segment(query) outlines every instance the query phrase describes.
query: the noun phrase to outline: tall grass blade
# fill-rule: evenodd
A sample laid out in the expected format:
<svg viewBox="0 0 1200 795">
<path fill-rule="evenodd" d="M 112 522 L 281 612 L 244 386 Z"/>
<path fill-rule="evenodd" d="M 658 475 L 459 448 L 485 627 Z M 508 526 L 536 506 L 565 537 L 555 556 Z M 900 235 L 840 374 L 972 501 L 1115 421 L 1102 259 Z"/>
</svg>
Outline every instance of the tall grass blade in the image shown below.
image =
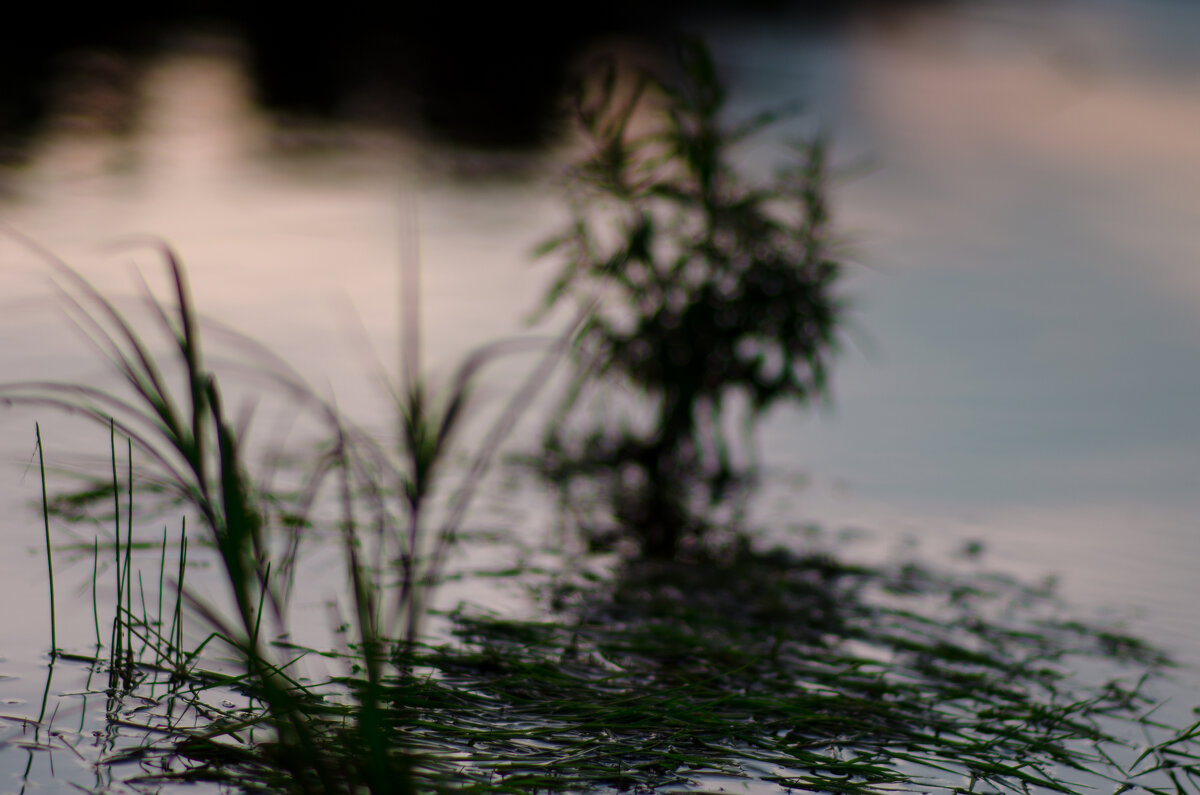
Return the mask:
<svg viewBox="0 0 1200 795">
<path fill-rule="evenodd" d="M 49 521 L 49 513 L 44 461 L 44 451 L 40 431 L 40 425 L 35 422 L 35 432 L 37 443 L 41 484 L 43 517 L 48 574 L 51 646 L 50 652 L 52 659 L 57 653 L 58 647 L 56 637 L 56 615 L 54 577 Z"/>
<path fill-rule="evenodd" d="M 128 505 L 126 525 L 125 564 L 125 593 L 126 601 L 125 608 L 127 636 L 126 641 L 127 660 L 129 676 L 132 677 L 134 661 L 133 656 L 133 620 L 132 579 L 133 575 L 132 554 L 133 549 L 132 522 L 133 501 L 132 496 L 133 481 L 132 472 L 132 441 L 127 438 L 128 460 Z M 118 484 L 114 483 L 114 489 Z"/>
<path fill-rule="evenodd" d="M 99 539 L 97 537 L 93 539 L 93 563 L 91 584 L 92 586 L 91 590 L 95 636 L 95 647 L 98 652 L 102 645 L 100 636 L 98 610 L 97 586 L 98 576 Z"/>
</svg>

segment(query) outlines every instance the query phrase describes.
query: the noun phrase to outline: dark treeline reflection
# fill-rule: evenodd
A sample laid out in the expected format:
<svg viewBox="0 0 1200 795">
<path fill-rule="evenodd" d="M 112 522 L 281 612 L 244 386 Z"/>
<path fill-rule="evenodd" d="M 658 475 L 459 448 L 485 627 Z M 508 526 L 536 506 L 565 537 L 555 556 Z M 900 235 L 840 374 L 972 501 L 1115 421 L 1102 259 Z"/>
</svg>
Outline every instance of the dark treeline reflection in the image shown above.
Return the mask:
<svg viewBox="0 0 1200 795">
<path fill-rule="evenodd" d="M 534 10 L 519 4 L 371 3 L 362 0 L 314 6 L 300 12 L 294 5 L 194 1 L 168 4 L 141 2 L 79 6 L 66 13 L 49 4 L 30 4 L 20 10 L 23 23 L 0 25 L 0 155 L 9 160 L 21 158 L 21 145 L 38 132 L 53 103 L 54 89 L 65 71 L 103 81 L 118 93 L 130 90 L 137 62 L 167 46 L 181 31 L 215 29 L 232 34 L 244 41 L 258 100 L 269 109 L 287 116 L 411 123 L 444 140 L 479 146 L 525 147 L 540 144 L 553 132 L 558 98 L 571 60 L 592 42 L 613 35 L 635 35 L 650 44 L 665 43 L 687 15 L 728 13 L 783 16 L 800 25 L 821 25 L 854 13 L 891 13 L 897 4 L 838 3 L 827 0 L 684 3 L 680 0 L 651 3 L 617 0 L 589 9 L 563 6 L 560 13 Z"/>
</svg>

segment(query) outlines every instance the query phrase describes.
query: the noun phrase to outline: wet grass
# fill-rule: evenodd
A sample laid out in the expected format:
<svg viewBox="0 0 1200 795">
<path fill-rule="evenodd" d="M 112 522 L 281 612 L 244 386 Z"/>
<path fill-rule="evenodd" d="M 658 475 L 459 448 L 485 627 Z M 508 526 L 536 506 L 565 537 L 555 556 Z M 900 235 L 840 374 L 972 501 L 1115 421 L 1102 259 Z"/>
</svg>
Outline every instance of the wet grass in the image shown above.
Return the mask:
<svg viewBox="0 0 1200 795">
<path fill-rule="evenodd" d="M 1172 668 L 1165 654 L 1114 629 L 1066 620 L 1048 593 L 999 576 L 947 574 L 913 561 L 882 567 L 851 566 L 834 555 L 758 549 L 741 538 L 675 562 L 628 560 L 602 573 L 585 561 L 508 573 L 536 590 L 539 621 L 464 608 L 438 617 L 455 640 L 432 646 L 422 630 L 429 597 L 500 437 L 544 374 L 539 371 L 517 395 L 468 467 L 468 478 L 438 524 L 427 524 L 428 506 L 473 374 L 489 357 L 471 359 L 440 400 L 415 377 L 396 394 L 402 425 L 397 449 L 387 450 L 307 389 L 283 364 L 259 352 L 278 389 L 323 420 L 331 440 L 297 493 L 281 496 L 253 477 L 214 374 L 206 367 L 182 269 L 166 250 L 176 304 L 146 303 L 169 346 L 173 378 L 117 309 L 66 265 L 51 257 L 77 321 L 124 377 L 132 398 L 73 384 L 11 384 L 0 388 L 3 399 L 82 412 L 110 430 L 110 484 L 84 490 L 111 505 L 112 529 L 90 541 L 96 650 L 77 654 L 51 630 L 52 659 L 87 670 L 86 694 L 103 698 L 102 741 L 85 748 L 84 727 L 66 732 L 43 703 L 30 749 L 70 750 L 101 771 L 97 791 L 157 790 L 202 780 L 245 791 L 314 793 L 692 791 L 756 784 L 816 792 L 1195 791 L 1200 780 L 1200 729 L 1160 723 L 1153 688 Z M 303 548 L 338 548 L 347 616 L 343 646 L 307 648 L 287 639 L 289 597 L 295 587 Z M 174 536 L 137 527 L 137 480 L 174 495 L 202 525 Z M 193 538 L 225 588 L 224 608 L 192 585 Z M 50 539 L 52 504 L 60 521 L 83 510 L 89 500 L 44 498 L 43 533 Z M 93 584 L 102 576 L 115 578 L 115 599 L 101 606 Z M 317 661 L 339 673 L 314 676 Z M 112 621 L 105 647 L 101 621 Z"/>
<path fill-rule="evenodd" d="M 713 791 L 755 781 L 791 790 L 837 793 L 896 792 L 1194 792 L 1200 779 L 1200 729 L 1159 723 L 1154 688 L 1174 667 L 1163 652 L 1114 628 L 1065 619 L 1051 592 L 1001 575 L 939 571 L 913 560 L 880 567 L 850 565 L 831 555 L 738 545 L 685 563 L 627 561 L 603 577 L 567 568 L 497 574 L 533 586 L 542 619 L 516 619 L 465 606 L 437 617 L 456 637 L 442 646 L 395 638 L 371 675 L 367 655 L 381 651 L 354 642 L 339 650 L 307 648 L 278 640 L 271 645 L 290 697 L 305 716 L 314 746 L 331 759 L 361 760 L 362 702 L 377 699 L 377 743 L 402 760 L 411 792 Z M 155 632 L 142 615 L 123 614 L 134 643 L 118 689 L 108 688 L 110 731 L 127 736 L 98 761 L 110 769 L 138 768 L 121 783 L 150 790 L 202 780 L 245 791 L 294 792 L 305 786 L 281 760 L 294 751 L 273 727 L 272 707 L 251 671 L 223 673 L 207 667 L 204 645 L 180 656 L 172 635 Z M 291 676 L 318 656 L 346 672 L 311 683 Z M 59 659 L 114 669 L 113 659 L 63 653 Z"/>
<path fill-rule="evenodd" d="M 1110 791 L 1191 792 L 1198 781 L 1196 726 L 1180 731 L 1155 720 L 1154 681 L 1170 672 L 1171 663 L 1159 650 L 1107 628 L 1056 619 L 1050 595 L 1002 576 L 951 576 L 914 563 L 877 568 L 846 565 L 829 556 L 738 548 L 719 558 L 682 564 L 629 563 L 609 578 L 566 583 L 557 575 L 543 577 L 544 619 L 516 620 L 465 607 L 443 616 L 457 640 L 441 646 L 392 644 L 392 674 L 381 679 L 382 736 L 392 748 L 408 748 L 413 788 L 418 791 L 543 792 L 699 790 L 757 780 L 788 789 L 837 793 L 891 791 Z M 242 712 L 205 707 L 205 720 L 195 729 L 165 731 L 171 742 L 146 743 L 120 757 L 154 763 L 161 772 L 140 777 L 141 784 L 205 779 L 251 790 L 288 790 L 270 740 L 247 741 L 267 712 L 253 703 Z M 358 754 L 344 726 L 355 717 L 354 701 L 370 684 L 360 646 L 337 652 L 283 646 L 295 657 L 319 654 L 346 662 L 350 674 L 296 690 L 330 753 Z M 253 692 L 247 679 L 204 675 L 186 691 L 192 701 L 231 690 Z"/>
<path fill-rule="evenodd" d="M 200 347 L 199 328 L 182 269 L 169 248 L 161 248 L 176 296 L 173 309 L 146 294 L 145 306 L 158 329 L 170 342 L 173 379 L 134 325 L 74 269 L 34 243 L 26 241 L 51 267 L 72 318 L 126 381 L 127 395 L 81 385 L 44 382 L 8 384 L 0 392 L 9 401 L 72 411 L 109 426 L 112 436 L 113 541 L 117 589 L 108 663 L 110 697 L 132 696 L 146 671 L 143 655 L 150 648 L 158 669 L 164 659 L 177 662 L 170 674 L 180 682 L 195 677 L 181 665 L 185 657 L 194 661 L 207 641 L 186 655 L 176 634 L 165 635 L 149 620 L 143 581 L 136 583 L 142 615 L 135 611 L 132 557 L 134 449 L 166 484 L 198 515 L 216 554 L 232 615 L 180 583 L 178 592 L 245 672 L 235 683 L 265 707 L 244 725 L 265 729 L 276 738 L 272 760 L 297 792 L 334 792 L 340 787 L 390 793 L 409 791 L 406 752 L 383 742 L 379 702 L 379 653 L 364 655 L 368 686 L 359 690 L 355 720 L 351 725 L 356 755 L 331 753 L 304 690 L 288 671 L 292 665 L 265 642 L 264 613 L 280 632 L 285 621 L 288 569 L 296 556 L 276 553 L 289 545 L 271 536 L 281 525 L 248 469 L 238 437 L 226 413 L 218 380 L 205 364 Z M 383 648 L 376 572 L 360 560 L 360 522 L 349 497 L 362 471 L 352 469 L 350 432 L 331 408 L 319 402 L 287 366 L 260 353 L 280 388 L 305 401 L 333 428 L 336 444 L 305 488 L 315 496 L 331 474 L 342 498 L 342 534 L 358 642 L 368 651 Z M 121 544 L 121 510 L 116 447 L 118 433 L 127 443 L 128 472 L 124 559 Z M 159 581 L 164 580 L 165 559 L 160 559 Z M 401 589 L 401 595 L 412 599 L 413 589 Z M 420 508 L 409 500 L 414 517 Z"/>
<path fill-rule="evenodd" d="M 1075 622 L 1033 621 L 1044 595 L 1001 577 L 974 583 L 913 566 L 877 569 L 842 565 L 832 558 L 740 549 L 725 558 L 681 565 L 638 562 L 621 569 L 612 581 L 550 589 L 560 608 L 548 622 L 511 621 L 485 614 L 460 613 L 453 616 L 461 644 L 425 651 L 419 662 L 431 672 L 422 680 L 397 683 L 396 701 L 415 709 L 414 732 L 436 759 L 474 773 L 474 783 L 511 791 L 651 790 L 708 780 L 751 779 L 807 791 L 853 793 L 888 788 L 925 791 L 969 789 L 1081 791 L 1083 782 L 1136 787 L 1139 772 L 1115 761 L 1130 750 L 1130 729 L 1170 732 L 1145 714 L 1155 703 L 1144 689 L 1169 663 L 1160 653 L 1133 639 Z M 1076 661 L 1104 662 L 1111 677 L 1091 683 L 1073 672 Z"/>
</svg>

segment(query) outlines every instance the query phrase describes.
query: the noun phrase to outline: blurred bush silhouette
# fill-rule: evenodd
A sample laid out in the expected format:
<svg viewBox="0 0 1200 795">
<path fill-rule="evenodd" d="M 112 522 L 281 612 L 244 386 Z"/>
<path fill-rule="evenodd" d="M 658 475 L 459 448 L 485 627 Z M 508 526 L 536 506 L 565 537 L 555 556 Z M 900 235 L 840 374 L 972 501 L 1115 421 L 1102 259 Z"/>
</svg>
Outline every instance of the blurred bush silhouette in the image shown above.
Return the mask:
<svg viewBox="0 0 1200 795">
<path fill-rule="evenodd" d="M 680 45 L 678 74 L 664 78 L 642 73 L 629 82 L 611 61 L 596 80 L 580 83 L 574 107 L 590 150 L 570 173 L 569 194 L 572 219 L 567 229 L 538 248 L 539 255 L 556 255 L 565 265 L 543 301 L 546 310 L 571 297 L 595 308 L 574 344 L 575 381 L 547 434 L 547 473 L 567 487 L 578 476 L 603 477 L 620 531 L 632 533 L 648 557 L 674 557 L 682 542 L 699 540 L 710 523 L 705 517 L 747 481 L 748 466 L 735 464 L 726 429 L 726 403 L 735 396 L 746 404 L 746 446 L 755 419 L 781 400 L 804 405 L 823 394 L 842 304 L 834 289 L 842 269 L 834 257 L 826 197 L 826 141 L 819 135 L 792 145 L 794 160 L 760 185 L 743 178 L 731 164 L 731 148 L 791 112 L 769 110 L 735 127 L 722 126 L 723 90 L 708 50 L 696 41 Z M 570 419 L 588 386 L 615 382 L 631 386 L 654 407 L 651 428 L 639 430 L 627 416 L 619 429 L 600 427 L 582 433 Z"/>
</svg>

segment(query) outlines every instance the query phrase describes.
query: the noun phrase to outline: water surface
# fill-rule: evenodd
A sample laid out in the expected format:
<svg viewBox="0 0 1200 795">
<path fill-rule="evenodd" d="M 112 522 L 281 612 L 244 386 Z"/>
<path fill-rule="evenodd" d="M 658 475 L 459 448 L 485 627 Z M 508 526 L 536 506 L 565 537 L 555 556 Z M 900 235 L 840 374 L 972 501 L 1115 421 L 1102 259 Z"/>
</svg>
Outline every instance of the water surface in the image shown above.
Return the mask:
<svg viewBox="0 0 1200 795">
<path fill-rule="evenodd" d="M 1200 389 L 1200 206 L 1190 188 L 1200 182 L 1200 98 L 1190 80 L 1200 63 L 1177 39 L 1198 20 L 1165 1 L 1135 15 L 1131 4 L 979 4 L 813 38 L 784 23 L 698 22 L 733 81 L 734 113 L 797 97 L 808 99 L 835 142 L 838 162 L 857 168 L 835 184 L 836 208 L 854 258 L 846 290 L 853 307 L 831 405 L 814 412 L 780 411 L 765 424 L 761 452 L 772 474 L 755 514 L 777 534 L 805 523 L 869 529 L 885 554 L 912 537 L 937 559 L 976 539 L 986 543 L 985 563 L 1038 579 L 1052 574 L 1082 614 L 1115 616 L 1192 664 L 1200 662 L 1200 622 L 1193 608 L 1200 551 L 1200 424 L 1194 408 Z M 424 353 L 433 371 L 448 374 L 465 350 L 500 336 L 519 334 L 553 266 L 530 264 L 529 249 L 563 219 L 549 154 L 534 156 L 526 178 L 480 178 L 488 164 L 361 129 L 283 153 L 251 103 L 236 57 L 213 48 L 165 56 L 148 77 L 144 126 L 128 141 L 65 132 L 46 138 L 31 167 L 13 177 L 1 220 L 57 252 L 114 295 L 137 296 L 136 266 L 159 292 L 166 286 L 159 259 L 148 248 L 111 247 L 134 235 L 157 235 L 182 254 L 200 311 L 273 347 L 351 415 L 385 429 L 389 410 L 371 375 L 378 362 L 395 373 L 398 353 L 399 262 L 415 246 L 421 262 Z M 48 637 L 33 455 L 33 420 L 40 421 L 52 462 L 107 454 L 105 431 L 44 413 L 12 410 L 0 415 L 7 474 L 0 477 L 0 529 L 6 540 L 0 598 L 23 609 L 5 613 L 0 670 L 5 715 L 37 716 Z M 38 378 L 105 380 L 104 366 L 61 318 L 37 257 L 8 240 L 1 242 L 0 372 L 5 380 Z M 60 645 L 85 649 L 92 639 L 88 559 L 79 559 L 60 576 L 60 598 L 86 606 L 62 618 Z M 496 498 L 473 522 L 522 525 L 533 538 L 548 531 L 549 509 Z M 482 397 L 498 399 L 518 380 L 516 365 L 498 368 Z M 1196 702 L 1194 674 L 1184 673 L 1175 700 L 1181 714 Z M 25 767 L 24 753 L 8 748 L 3 766 L 11 789 Z M 747 151 L 747 167 L 766 168 L 777 149 Z M 307 602 L 319 615 L 327 595 L 312 593 Z"/>
</svg>

